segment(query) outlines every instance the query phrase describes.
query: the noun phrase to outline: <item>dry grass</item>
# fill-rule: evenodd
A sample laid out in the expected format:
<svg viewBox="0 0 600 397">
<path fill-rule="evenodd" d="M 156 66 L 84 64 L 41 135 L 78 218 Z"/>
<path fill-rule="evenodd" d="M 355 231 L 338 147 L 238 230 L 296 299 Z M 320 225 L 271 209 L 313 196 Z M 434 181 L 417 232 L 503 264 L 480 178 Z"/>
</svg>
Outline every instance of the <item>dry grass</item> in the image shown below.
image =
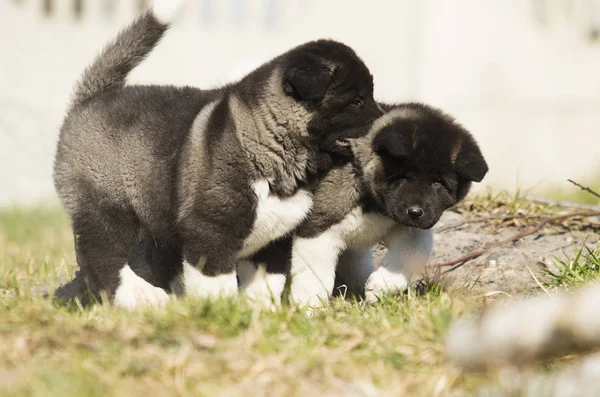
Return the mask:
<svg viewBox="0 0 600 397">
<path fill-rule="evenodd" d="M 511 194 L 504 191 L 494 193 L 488 193 L 471 197 L 460 203 L 455 210 L 463 214 L 468 220 L 483 219 L 483 224 L 488 232 L 497 233 L 505 229 L 519 229 L 534 226 L 544 217 L 585 211 L 580 209 L 570 209 L 554 204 L 541 203 L 520 198 L 521 191 Z M 582 216 L 578 216 L 552 223 L 544 228 L 554 232 L 569 231 L 590 231 L 597 230 L 599 224 L 592 224 Z"/>
<path fill-rule="evenodd" d="M 462 374 L 447 361 L 444 352 L 444 336 L 449 324 L 463 312 L 470 312 L 485 303 L 485 297 L 473 292 L 448 292 L 434 286 L 426 294 L 387 298 L 373 306 L 363 307 L 357 303 L 335 301 L 330 308 L 318 311 L 311 317 L 292 308 L 285 308 L 274 313 L 254 313 L 242 300 L 198 301 L 187 299 L 173 300 L 161 311 L 130 313 L 103 304 L 89 309 L 58 307 L 41 296 L 74 272 L 75 261 L 70 230 L 64 213 L 58 209 L 35 209 L 26 211 L 14 210 L 0 212 L 0 396 L 68 396 L 227 395 L 283 396 L 292 395 L 341 395 L 364 396 L 376 395 L 447 396 L 471 395 L 474 390 L 493 384 L 497 379 L 491 375 Z"/>
</svg>

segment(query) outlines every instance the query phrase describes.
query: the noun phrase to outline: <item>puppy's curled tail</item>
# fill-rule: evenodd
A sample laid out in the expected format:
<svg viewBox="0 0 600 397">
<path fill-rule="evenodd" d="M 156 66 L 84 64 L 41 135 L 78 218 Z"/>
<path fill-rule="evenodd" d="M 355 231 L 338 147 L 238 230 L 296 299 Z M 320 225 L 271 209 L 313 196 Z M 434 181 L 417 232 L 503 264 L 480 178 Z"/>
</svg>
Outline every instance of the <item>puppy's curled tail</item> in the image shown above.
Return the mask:
<svg viewBox="0 0 600 397">
<path fill-rule="evenodd" d="M 144 14 L 121 32 L 112 42 L 108 44 L 97 58 L 84 72 L 74 91 L 71 107 L 75 107 L 87 101 L 100 93 L 123 87 L 128 74 L 147 56 L 158 43 L 170 25 L 176 18 L 185 0 L 153 0 L 152 9 Z"/>
</svg>

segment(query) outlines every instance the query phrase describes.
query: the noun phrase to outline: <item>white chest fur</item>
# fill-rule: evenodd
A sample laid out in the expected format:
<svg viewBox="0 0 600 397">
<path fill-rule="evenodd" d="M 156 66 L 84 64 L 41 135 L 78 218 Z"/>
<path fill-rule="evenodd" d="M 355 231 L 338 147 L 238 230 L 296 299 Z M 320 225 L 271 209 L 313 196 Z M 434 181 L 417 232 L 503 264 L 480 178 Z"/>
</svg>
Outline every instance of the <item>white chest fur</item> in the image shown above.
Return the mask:
<svg viewBox="0 0 600 397">
<path fill-rule="evenodd" d="M 267 180 L 262 179 L 253 183 L 252 187 L 257 197 L 257 203 L 255 219 L 251 234 L 245 239 L 243 247 L 238 257 L 245 258 L 255 253 L 272 241 L 292 232 L 309 213 L 313 204 L 312 194 L 305 190 L 300 190 L 293 196 L 283 199 L 270 194 L 269 189 L 269 184 Z"/>
<path fill-rule="evenodd" d="M 292 253 L 292 267 L 291 271 L 292 281 L 291 288 L 292 300 L 300 306 L 316 306 L 324 303 L 333 289 L 336 265 L 340 255 L 346 248 L 370 247 L 381 238 L 395 225 L 393 221 L 379 214 L 365 214 L 361 207 L 357 207 L 350 212 L 338 223 L 332 226 L 319 235 L 311 238 L 294 238 Z"/>
<path fill-rule="evenodd" d="M 336 237 L 343 243 L 344 247 L 370 247 L 384 236 L 395 224 L 392 220 L 378 213 L 364 213 L 361 207 L 356 207 L 343 218 L 341 222 L 329 228 L 324 234 L 326 233 Z"/>
</svg>

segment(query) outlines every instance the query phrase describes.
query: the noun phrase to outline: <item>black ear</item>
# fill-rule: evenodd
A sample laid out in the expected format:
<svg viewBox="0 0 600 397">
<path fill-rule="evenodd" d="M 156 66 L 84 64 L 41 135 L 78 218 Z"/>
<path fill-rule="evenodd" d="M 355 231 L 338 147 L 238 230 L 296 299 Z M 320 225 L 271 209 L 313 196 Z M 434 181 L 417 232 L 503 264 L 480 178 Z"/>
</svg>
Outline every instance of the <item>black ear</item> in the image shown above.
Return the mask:
<svg viewBox="0 0 600 397">
<path fill-rule="evenodd" d="M 456 172 L 459 177 L 469 181 L 480 182 L 488 172 L 488 166 L 476 142 L 471 138 L 463 141 L 458 149 L 454 162 L 454 167 Z"/>
<path fill-rule="evenodd" d="M 332 80 L 333 74 L 326 66 L 322 64 L 316 59 L 304 59 L 297 65 L 287 68 L 284 73 L 283 80 L 283 87 L 286 94 L 292 96 L 298 100 L 319 100 L 323 98 Z"/>
<path fill-rule="evenodd" d="M 385 127 L 378 133 L 373 142 L 375 153 L 385 156 L 390 156 L 399 159 L 405 159 L 410 156 L 412 148 L 412 138 L 410 134 L 403 133 L 400 126 L 392 124 Z"/>
</svg>

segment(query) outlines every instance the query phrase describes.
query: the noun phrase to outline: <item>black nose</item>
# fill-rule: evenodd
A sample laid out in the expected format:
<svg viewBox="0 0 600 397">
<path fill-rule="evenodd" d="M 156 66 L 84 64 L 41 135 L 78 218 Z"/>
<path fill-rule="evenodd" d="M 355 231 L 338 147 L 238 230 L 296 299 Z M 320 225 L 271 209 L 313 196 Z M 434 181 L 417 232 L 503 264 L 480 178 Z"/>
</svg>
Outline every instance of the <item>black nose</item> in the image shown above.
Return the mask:
<svg viewBox="0 0 600 397">
<path fill-rule="evenodd" d="M 424 210 L 421 208 L 417 206 L 412 206 L 407 209 L 407 213 L 411 218 L 415 219 L 420 217 L 424 214 Z"/>
</svg>

